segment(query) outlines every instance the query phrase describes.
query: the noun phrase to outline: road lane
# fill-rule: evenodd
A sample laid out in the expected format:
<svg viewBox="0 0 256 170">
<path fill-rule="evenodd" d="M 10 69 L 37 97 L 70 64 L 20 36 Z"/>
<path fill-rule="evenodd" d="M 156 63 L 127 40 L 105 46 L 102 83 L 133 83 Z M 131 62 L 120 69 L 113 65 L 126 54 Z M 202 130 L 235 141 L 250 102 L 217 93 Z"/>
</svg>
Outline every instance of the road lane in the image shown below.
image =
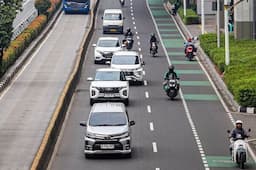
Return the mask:
<svg viewBox="0 0 256 170">
<path fill-rule="evenodd" d="M 1 95 L 0 104 L 1 109 L 0 113 L 1 117 L 0 122 L 0 154 L 2 155 L 0 158 L 0 169 L 11 169 L 28 170 L 36 153 L 58 100 L 71 71 L 76 58 L 76 52 L 80 45 L 83 36 L 86 30 L 86 26 L 88 21 L 88 16 L 84 15 L 78 15 L 74 16 L 70 15 L 61 15 L 52 31 L 40 47 L 17 76 L 14 81 Z"/>
<path fill-rule="evenodd" d="M 162 90 L 162 85 L 163 75 L 168 65 L 163 50 L 159 49 L 159 57 L 153 58 L 149 56 L 149 36 L 151 32 L 155 32 L 153 23 L 147 10 L 145 1 L 133 1 L 132 8 L 127 0 L 126 5 L 123 9 L 126 18 L 125 23 L 125 28 L 129 26 L 135 33 L 135 43 L 133 49 L 136 49 L 142 53 L 144 61 L 146 62 L 145 71 L 146 86 L 132 86 L 130 92 L 130 103 L 128 110 L 131 119 L 136 121 L 136 125 L 132 127 L 133 131 L 133 155 L 131 159 L 120 159 L 114 156 L 109 158 L 103 157 L 99 157 L 96 159 L 85 159 L 83 153 L 83 137 L 84 129 L 79 126 L 79 121 L 87 119 L 90 110 L 89 101 L 89 82 L 86 81 L 86 77 L 93 76 L 96 68 L 107 67 L 103 65 L 93 65 L 93 48 L 88 49 L 87 58 L 84 64 L 82 75 L 70 112 L 58 150 L 53 160 L 51 169 L 96 169 L 120 169 L 121 166 L 123 170 L 138 169 L 169 169 L 171 166 L 174 169 L 186 169 L 197 170 L 204 169 L 203 164 L 188 121 L 186 118 L 185 112 L 181 100 L 171 102 Z M 99 11 L 95 35 L 93 37 L 91 44 L 96 42 L 98 37 L 102 35 L 101 17 L 103 13 L 103 9 L 108 8 L 120 8 L 119 3 L 115 1 L 107 2 L 101 1 L 99 5 Z M 146 96 L 145 91 L 148 91 L 148 99 Z M 154 130 L 151 130 L 153 126 L 148 124 L 153 123 Z M 182 131 L 180 134 L 178 130 Z"/>
</svg>

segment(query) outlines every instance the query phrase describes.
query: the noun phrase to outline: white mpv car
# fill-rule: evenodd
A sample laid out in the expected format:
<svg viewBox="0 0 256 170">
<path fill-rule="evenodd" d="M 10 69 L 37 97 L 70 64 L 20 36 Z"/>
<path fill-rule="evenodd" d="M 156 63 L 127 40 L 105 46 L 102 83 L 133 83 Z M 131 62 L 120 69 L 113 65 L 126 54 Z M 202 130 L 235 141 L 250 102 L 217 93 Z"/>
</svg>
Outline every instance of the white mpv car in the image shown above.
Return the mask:
<svg viewBox="0 0 256 170">
<path fill-rule="evenodd" d="M 107 32 L 113 33 L 118 32 L 121 34 L 123 34 L 124 20 L 123 13 L 121 9 L 105 9 L 104 12 L 104 14 L 102 18 L 103 20 L 103 34 Z"/>
<path fill-rule="evenodd" d="M 86 159 L 96 154 L 122 154 L 128 156 L 126 157 L 131 157 L 132 150 L 131 139 L 131 129 L 130 127 L 134 125 L 136 121 L 130 121 L 127 111 L 123 103 L 105 103 L 97 103 L 93 105 L 88 118 L 87 122 L 84 121 L 80 122 L 80 126 L 85 126 L 84 145 L 84 152 Z"/>
<path fill-rule="evenodd" d="M 125 73 L 126 79 L 127 80 L 131 82 L 137 82 L 141 84 L 143 84 L 143 67 L 144 63 L 139 56 L 138 52 L 134 51 L 122 51 L 118 52 L 115 52 L 111 60 L 111 68 L 119 69 L 123 71 Z"/>
<path fill-rule="evenodd" d="M 97 42 L 97 44 L 93 44 L 93 47 L 95 47 L 94 52 L 94 62 L 95 64 L 100 63 L 105 63 L 106 61 L 110 61 L 114 52 L 123 50 L 122 49 L 122 45 L 118 37 L 100 37 Z"/>
<path fill-rule="evenodd" d="M 90 103 L 92 106 L 95 102 L 100 101 L 120 101 L 127 105 L 129 104 L 129 84 L 125 77 L 124 72 L 120 71 L 119 69 L 105 68 L 100 68 L 102 69 L 97 69 L 96 72 L 95 78 L 94 80 L 92 78 L 88 78 L 88 80 L 92 80 L 90 87 Z"/>
</svg>

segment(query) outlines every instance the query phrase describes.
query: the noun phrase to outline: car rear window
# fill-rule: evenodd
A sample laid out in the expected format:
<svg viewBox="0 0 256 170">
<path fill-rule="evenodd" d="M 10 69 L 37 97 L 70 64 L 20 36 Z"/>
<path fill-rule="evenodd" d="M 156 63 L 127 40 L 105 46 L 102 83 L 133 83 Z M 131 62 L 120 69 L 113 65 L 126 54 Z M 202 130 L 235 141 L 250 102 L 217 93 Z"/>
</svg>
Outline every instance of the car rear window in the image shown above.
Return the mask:
<svg viewBox="0 0 256 170">
<path fill-rule="evenodd" d="M 121 20 L 122 18 L 121 14 L 117 13 L 105 13 L 104 18 L 106 20 Z"/>
</svg>

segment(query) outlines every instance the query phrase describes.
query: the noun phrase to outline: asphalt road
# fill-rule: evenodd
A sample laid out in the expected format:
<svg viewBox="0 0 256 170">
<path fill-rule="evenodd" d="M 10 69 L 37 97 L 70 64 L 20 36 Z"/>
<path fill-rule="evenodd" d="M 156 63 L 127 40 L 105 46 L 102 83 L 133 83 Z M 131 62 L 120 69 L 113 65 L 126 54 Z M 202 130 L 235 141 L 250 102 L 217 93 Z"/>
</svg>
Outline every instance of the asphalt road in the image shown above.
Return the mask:
<svg viewBox="0 0 256 170">
<path fill-rule="evenodd" d="M 126 5 L 122 8 L 126 18 L 125 23 L 125 27 L 129 26 L 135 34 L 135 43 L 133 49 L 139 51 L 142 55 L 145 62 L 145 77 L 146 83 L 142 86 L 132 86 L 130 90 L 130 104 L 128 108 L 130 119 L 136 121 L 136 125 L 132 127 L 133 129 L 133 153 L 131 159 L 125 159 L 118 156 L 110 156 L 98 157 L 94 159 L 85 159 L 83 152 L 84 143 L 83 139 L 84 129 L 79 126 L 79 122 L 87 119 L 90 110 L 89 99 L 89 83 L 85 79 L 94 75 L 97 68 L 108 67 L 104 65 L 97 65 L 93 64 L 93 47 L 89 48 L 84 65 L 80 82 L 76 91 L 60 141 L 52 161 L 52 166 L 48 169 L 57 170 L 68 170 L 72 169 L 81 170 L 117 170 L 121 169 L 126 170 L 134 169 L 157 170 L 233 170 L 237 167 L 231 162 L 228 149 L 229 143 L 227 137 L 226 130 L 233 128 L 229 115 L 225 110 L 219 98 L 202 68 L 197 61 L 187 62 L 183 53 L 183 39 L 174 22 L 164 9 L 161 0 L 150 0 L 149 5 L 153 18 L 151 16 L 148 10 L 146 0 L 135 1 L 133 0 L 126 0 Z M 174 64 L 181 79 L 181 92 L 177 99 L 173 101 L 169 100 L 162 89 L 162 84 L 164 72 L 167 71 L 168 59 Z M 102 34 L 102 22 L 101 17 L 105 8 L 120 8 L 120 4 L 115 0 L 109 0 L 107 1 L 101 1 L 99 5 L 96 29 L 90 44 L 95 43 Z M 159 50 L 159 56 L 154 58 L 149 55 L 149 37 L 151 32 L 159 33 L 161 37 L 162 43 L 165 47 L 161 46 Z M 249 163 L 247 169 L 253 169 Z M 158 25 L 156 31 L 154 23 Z M 119 35 L 109 35 L 115 36 L 124 37 Z"/>
<path fill-rule="evenodd" d="M 86 30 L 86 26 L 89 18 L 87 15 L 67 15 L 61 14 L 56 24 L 52 30 L 15 78 L 13 82 L 0 96 L 0 117 L 0 170 L 28 170 L 39 147 L 43 136 L 56 106 L 57 101 L 72 70 L 73 65 L 76 59 L 76 54 Z"/>
</svg>

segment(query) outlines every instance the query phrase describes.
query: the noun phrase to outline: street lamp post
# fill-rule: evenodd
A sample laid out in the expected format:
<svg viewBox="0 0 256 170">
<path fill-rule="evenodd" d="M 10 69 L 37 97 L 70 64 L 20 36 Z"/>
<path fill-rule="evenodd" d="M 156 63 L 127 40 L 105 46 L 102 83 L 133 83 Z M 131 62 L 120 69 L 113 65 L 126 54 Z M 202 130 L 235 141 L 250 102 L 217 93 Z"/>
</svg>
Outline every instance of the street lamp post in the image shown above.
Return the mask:
<svg viewBox="0 0 256 170">
<path fill-rule="evenodd" d="M 205 15 L 204 4 L 204 0 L 201 0 L 201 20 L 202 24 L 200 25 L 202 25 L 201 30 L 203 35 L 205 32 Z"/>
<path fill-rule="evenodd" d="M 217 47 L 220 48 L 220 0 L 217 0 Z"/>
<path fill-rule="evenodd" d="M 184 16 L 186 16 L 186 7 L 187 9 L 186 4 L 186 0 L 183 0 L 184 13 Z"/>
<path fill-rule="evenodd" d="M 229 38 L 228 23 L 228 6 L 229 8 L 228 0 L 225 0 L 224 3 L 224 18 L 225 22 L 224 20 L 225 24 L 224 22 L 225 27 L 224 25 L 225 31 L 225 64 L 228 65 L 230 64 L 230 58 L 229 43 Z"/>
</svg>

